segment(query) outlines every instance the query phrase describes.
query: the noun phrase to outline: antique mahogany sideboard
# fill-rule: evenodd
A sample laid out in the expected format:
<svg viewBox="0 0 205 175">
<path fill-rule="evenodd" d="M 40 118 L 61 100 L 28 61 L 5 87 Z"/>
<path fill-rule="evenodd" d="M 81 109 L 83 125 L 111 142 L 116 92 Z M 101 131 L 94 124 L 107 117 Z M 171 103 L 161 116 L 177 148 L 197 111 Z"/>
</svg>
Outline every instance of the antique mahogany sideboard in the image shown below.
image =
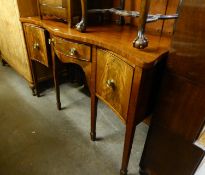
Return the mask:
<svg viewBox="0 0 205 175">
<path fill-rule="evenodd" d="M 79 65 L 84 72 L 91 95 L 91 140 L 96 141 L 96 127 L 97 105 L 97 100 L 100 99 L 108 105 L 119 117 L 126 126 L 124 149 L 120 174 L 127 174 L 127 169 L 132 146 L 133 139 L 135 132 L 136 125 L 145 119 L 150 113 L 153 100 L 153 95 L 155 93 L 159 72 L 163 64 L 166 59 L 170 43 L 170 36 L 154 35 L 147 34 L 149 41 L 149 46 L 143 50 L 138 50 L 132 46 L 132 42 L 136 35 L 136 28 L 128 25 L 115 25 L 111 24 L 107 25 L 89 26 L 86 33 L 80 33 L 75 29 L 69 28 L 67 24 L 55 20 L 43 19 L 32 17 L 24 17 L 20 18 L 23 26 L 29 56 L 31 65 L 34 60 L 48 67 L 52 67 L 56 91 L 57 108 L 61 109 L 59 82 L 58 77 L 59 71 L 59 62 L 66 63 L 73 63 Z M 34 83 L 36 78 L 34 69 Z M 53 58 L 51 59 L 49 55 Z"/>
</svg>

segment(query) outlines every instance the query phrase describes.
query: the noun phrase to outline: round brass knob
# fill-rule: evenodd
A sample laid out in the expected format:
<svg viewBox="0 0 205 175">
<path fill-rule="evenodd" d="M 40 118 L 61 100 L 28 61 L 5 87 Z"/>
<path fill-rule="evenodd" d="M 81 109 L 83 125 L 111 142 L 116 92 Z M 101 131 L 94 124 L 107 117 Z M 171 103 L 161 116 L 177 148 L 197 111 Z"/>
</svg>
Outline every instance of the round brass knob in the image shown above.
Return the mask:
<svg viewBox="0 0 205 175">
<path fill-rule="evenodd" d="M 114 89 L 115 87 L 115 83 L 113 79 L 110 79 L 106 81 L 107 87 Z"/>
<path fill-rule="evenodd" d="M 48 40 L 48 42 L 50 46 L 52 42 L 53 43 L 54 42 L 54 38 L 51 39 L 50 37 Z"/>
<path fill-rule="evenodd" d="M 71 48 L 69 54 L 72 56 L 76 56 L 77 55 L 77 51 L 76 48 Z"/>
<path fill-rule="evenodd" d="M 34 43 L 33 48 L 35 49 L 39 49 L 40 47 L 39 43 Z"/>
</svg>

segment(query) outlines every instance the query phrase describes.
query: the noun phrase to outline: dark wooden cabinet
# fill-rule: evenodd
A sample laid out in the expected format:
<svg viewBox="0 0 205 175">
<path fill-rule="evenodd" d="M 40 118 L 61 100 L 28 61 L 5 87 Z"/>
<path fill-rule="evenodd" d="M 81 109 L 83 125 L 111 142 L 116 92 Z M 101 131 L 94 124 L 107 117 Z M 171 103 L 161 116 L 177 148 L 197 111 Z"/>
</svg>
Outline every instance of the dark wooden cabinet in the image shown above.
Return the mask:
<svg viewBox="0 0 205 175">
<path fill-rule="evenodd" d="M 197 139 L 205 123 L 205 63 L 204 40 L 205 36 L 204 32 L 205 28 L 205 24 L 201 22 L 205 16 L 205 2 L 201 0 L 199 1 L 184 0 L 181 9 L 179 18 L 176 24 L 176 29 L 172 41 L 172 48 L 168 60 L 166 70 L 163 75 L 163 77 L 160 92 L 145 146 L 140 165 L 142 170 L 140 174 L 153 175 L 193 175 L 202 158 L 204 155 L 204 151 L 193 144 Z"/>
<path fill-rule="evenodd" d="M 204 155 L 204 153 L 201 149 L 196 146 L 191 142 L 182 137 L 157 123 L 153 123 L 149 130 L 147 139 L 146 143 L 140 164 L 141 169 L 140 174 L 143 175 L 193 175 L 201 161 Z"/>
</svg>

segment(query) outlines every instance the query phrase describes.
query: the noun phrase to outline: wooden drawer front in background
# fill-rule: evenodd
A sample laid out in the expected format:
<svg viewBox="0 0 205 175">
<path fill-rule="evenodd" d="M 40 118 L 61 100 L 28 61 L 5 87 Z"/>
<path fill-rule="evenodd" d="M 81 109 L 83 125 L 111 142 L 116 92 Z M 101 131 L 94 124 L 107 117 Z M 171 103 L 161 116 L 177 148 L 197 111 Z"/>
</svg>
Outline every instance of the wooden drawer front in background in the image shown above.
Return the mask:
<svg viewBox="0 0 205 175">
<path fill-rule="evenodd" d="M 46 44 L 46 40 L 45 31 L 44 29 L 34 25 L 28 24 L 24 24 L 24 29 L 27 46 L 27 47 L 29 54 L 30 59 L 35 60 L 45 65 L 46 66 L 48 66 L 48 60 Z"/>
<path fill-rule="evenodd" d="M 114 111 L 125 121 L 126 121 L 127 115 L 130 96 L 132 82 L 133 74 L 133 67 L 132 67 L 126 63 L 117 56 L 112 54 L 111 52 L 100 49 L 98 49 L 97 54 L 97 61 L 96 90 L 97 96 L 103 100 L 108 104 L 109 104 Z"/>
<path fill-rule="evenodd" d="M 90 61 L 91 59 L 91 47 L 87 45 L 83 44 L 76 43 L 63 39 L 55 37 L 52 39 L 54 43 L 54 47 L 56 52 L 60 52 L 60 54 L 62 54 L 68 57 L 69 60 L 69 57 L 72 58 L 86 61 Z M 66 60 L 61 60 L 64 62 L 66 62 Z"/>
</svg>

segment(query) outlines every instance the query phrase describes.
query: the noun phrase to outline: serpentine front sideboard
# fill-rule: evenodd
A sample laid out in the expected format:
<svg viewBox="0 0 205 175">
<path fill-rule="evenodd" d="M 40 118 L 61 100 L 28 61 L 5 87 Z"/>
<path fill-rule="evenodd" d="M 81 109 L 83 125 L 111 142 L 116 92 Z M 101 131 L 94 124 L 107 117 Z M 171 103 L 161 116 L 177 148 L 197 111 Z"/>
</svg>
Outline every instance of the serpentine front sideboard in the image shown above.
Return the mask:
<svg viewBox="0 0 205 175">
<path fill-rule="evenodd" d="M 58 109 L 61 109 L 60 96 L 60 90 L 58 80 L 58 65 L 59 61 L 65 63 L 74 63 L 79 65 L 84 72 L 91 95 L 91 140 L 96 141 L 96 131 L 97 99 L 100 99 L 108 105 L 119 117 L 126 126 L 124 149 L 120 174 L 127 174 L 127 169 L 136 125 L 145 119 L 151 112 L 150 107 L 153 101 L 155 93 L 157 81 L 160 75 L 158 73 L 167 55 L 170 42 L 170 38 L 165 36 L 157 36 L 146 34 L 151 44 L 145 50 L 138 50 L 132 46 L 132 41 L 136 34 L 136 29 L 130 26 L 109 25 L 97 26 L 89 26 L 86 33 L 81 33 L 72 28 L 68 28 L 67 24 L 60 22 L 49 20 L 41 20 L 37 17 L 26 17 L 20 19 L 24 27 L 25 36 L 30 58 L 48 66 L 52 66 L 55 85 Z M 50 49 L 53 63 L 49 64 L 49 57 L 47 55 Z M 46 31 L 49 35 L 44 35 Z M 50 42 L 50 45 L 45 44 Z"/>
</svg>

